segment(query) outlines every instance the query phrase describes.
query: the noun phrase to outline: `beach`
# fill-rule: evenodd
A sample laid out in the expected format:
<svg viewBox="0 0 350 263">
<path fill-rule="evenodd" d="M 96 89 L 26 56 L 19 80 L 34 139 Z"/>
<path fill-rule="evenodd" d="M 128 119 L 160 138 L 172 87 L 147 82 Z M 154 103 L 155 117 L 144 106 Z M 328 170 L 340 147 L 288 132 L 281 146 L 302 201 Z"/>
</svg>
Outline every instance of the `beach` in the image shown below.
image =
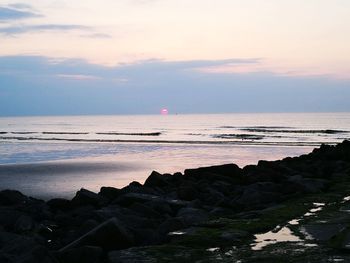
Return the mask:
<svg viewBox="0 0 350 263">
<path fill-rule="evenodd" d="M 309 146 L 298 147 L 288 146 L 283 147 L 273 146 L 251 146 L 199 145 L 195 146 L 191 145 L 159 145 L 155 148 L 153 144 L 132 144 L 124 145 L 113 144 L 106 147 L 121 148 L 128 148 L 127 153 L 124 149 L 123 154 L 102 154 L 96 157 L 74 158 L 50 161 L 9 163 L 0 165 L 0 190 L 9 189 L 17 189 L 27 195 L 46 200 L 56 197 L 72 198 L 78 189 L 83 187 L 92 191 L 97 191 L 103 186 L 109 186 L 121 188 L 133 181 L 143 183 L 153 170 L 165 173 L 183 172 L 186 168 L 224 164 L 233 162 L 242 167 L 249 164 L 256 164 L 259 159 L 270 160 L 281 159 L 288 156 L 297 156 L 308 152 L 313 148 Z M 38 147 L 39 141 L 17 145 L 20 149 Z M 45 143 L 41 148 L 59 148 L 60 144 L 54 143 Z M 70 150 L 75 147 L 87 149 L 91 146 L 85 144 L 70 145 Z M 46 154 L 37 152 L 38 158 Z M 13 142 L 7 147 L 16 147 Z M 145 152 L 145 148 L 151 150 Z"/>
<path fill-rule="evenodd" d="M 16 190 L 0 190 L 0 239 L 1 243 L 0 258 L 6 262 L 76 262 L 122 263 L 132 262 L 184 262 L 218 261 L 227 262 L 238 261 L 251 263 L 259 261 L 302 263 L 307 258 L 308 262 L 346 262 L 350 259 L 348 254 L 349 244 L 348 232 L 350 225 L 349 209 L 350 169 L 350 141 L 345 141 L 334 146 L 324 145 L 298 157 L 289 157 L 276 161 L 259 161 L 257 165 L 248 165 L 242 168 L 233 163 L 192 169 L 185 169 L 183 173 L 163 174 L 153 171 L 143 184 L 134 181 L 122 188 L 105 186 L 94 192 L 81 187 L 71 199 L 55 198 L 45 201 L 27 196 Z M 53 169 L 63 174 L 68 170 L 81 170 L 79 163 L 68 165 L 41 165 L 31 168 L 46 171 Z M 95 171 L 101 168 L 93 164 L 89 169 Z M 286 252 L 290 257 L 286 261 Z M 23 169 L 30 168 L 24 164 Z"/>
<path fill-rule="evenodd" d="M 229 163 L 234 163 L 241 167 L 252 164 L 257 164 L 259 160 L 274 160 L 305 154 L 323 143 L 335 144 L 350 136 L 350 113 L 247 113 L 245 114 L 218 114 L 172 115 L 161 116 L 153 115 L 123 116 L 72 116 L 0 118 L 0 189 L 15 188 L 28 195 L 44 199 L 56 197 L 72 198 L 78 188 L 83 187 L 95 192 L 105 185 L 121 188 L 133 181 L 143 183 L 153 170 L 163 173 L 183 172 L 185 169 Z"/>
</svg>

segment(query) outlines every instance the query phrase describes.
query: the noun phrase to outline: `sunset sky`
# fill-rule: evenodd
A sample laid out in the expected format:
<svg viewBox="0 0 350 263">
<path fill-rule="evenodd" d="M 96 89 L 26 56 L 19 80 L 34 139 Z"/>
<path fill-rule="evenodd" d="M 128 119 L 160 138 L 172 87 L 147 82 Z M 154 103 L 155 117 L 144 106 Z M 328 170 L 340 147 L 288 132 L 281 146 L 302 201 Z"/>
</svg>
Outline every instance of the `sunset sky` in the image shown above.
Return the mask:
<svg viewBox="0 0 350 263">
<path fill-rule="evenodd" d="M 163 107 L 169 108 L 170 112 L 188 113 L 205 112 L 336 111 L 350 111 L 350 99 L 350 0 L 185 0 L 76 0 L 72 1 L 60 0 L 10 1 L 2 0 L 0 6 L 0 115 L 95 114 L 156 113 Z"/>
</svg>

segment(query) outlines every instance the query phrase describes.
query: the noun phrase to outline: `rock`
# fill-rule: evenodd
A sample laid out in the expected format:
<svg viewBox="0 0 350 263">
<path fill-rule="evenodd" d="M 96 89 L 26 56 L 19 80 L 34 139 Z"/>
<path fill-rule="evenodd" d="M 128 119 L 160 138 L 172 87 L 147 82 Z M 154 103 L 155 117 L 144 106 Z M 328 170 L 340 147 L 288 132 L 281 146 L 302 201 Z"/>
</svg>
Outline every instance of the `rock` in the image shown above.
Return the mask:
<svg viewBox="0 0 350 263">
<path fill-rule="evenodd" d="M 319 241 L 327 241 L 334 237 L 344 230 L 347 226 L 343 224 L 330 224 L 324 223 L 322 224 L 307 224 L 302 226 L 302 229 L 307 233 L 314 239 L 318 240 Z"/>
<path fill-rule="evenodd" d="M 147 178 L 144 184 L 144 186 L 151 187 L 166 187 L 170 185 L 170 184 L 167 180 L 169 177 L 169 175 L 163 175 L 155 171 L 152 171 L 151 175 Z"/>
<path fill-rule="evenodd" d="M 107 199 L 102 196 L 90 191 L 83 188 L 77 192 L 75 197 L 73 198 L 71 202 L 73 206 L 82 206 L 87 205 L 100 206 L 106 203 L 107 203 Z"/>
<path fill-rule="evenodd" d="M 4 227 L 6 229 L 13 229 L 16 222 L 18 218 L 19 218 L 23 215 L 24 215 L 23 213 L 17 210 L 12 207 L 0 207 L 0 226 Z"/>
<path fill-rule="evenodd" d="M 188 182 L 186 182 L 182 184 L 177 188 L 177 194 L 178 198 L 182 200 L 191 201 L 197 198 L 198 198 L 199 193 L 195 187 L 194 183 Z"/>
<path fill-rule="evenodd" d="M 113 203 L 128 207 L 135 203 L 144 203 L 148 202 L 148 205 L 150 202 L 159 203 L 163 203 L 168 205 L 172 207 L 180 208 L 188 205 L 190 203 L 185 201 L 180 200 L 168 199 L 155 195 L 146 194 L 134 193 L 129 193 L 123 195 L 116 199 Z"/>
<path fill-rule="evenodd" d="M 184 176 L 195 177 L 199 177 L 205 175 L 212 174 L 216 174 L 226 176 L 235 177 L 239 180 L 242 174 L 242 170 L 235 164 L 226 164 L 224 165 L 213 166 L 207 167 L 203 167 L 195 169 L 186 169 L 184 173 L 186 175 Z"/>
<path fill-rule="evenodd" d="M 117 198 L 121 193 L 121 190 L 113 187 L 101 187 L 100 192 L 98 194 L 109 200 L 113 200 Z"/>
<path fill-rule="evenodd" d="M 65 199 L 61 198 L 55 198 L 48 201 L 47 204 L 50 208 L 50 209 L 55 210 L 59 210 L 66 211 L 70 209 L 71 208 L 71 204 L 70 200 Z"/>
<path fill-rule="evenodd" d="M 136 212 L 142 216 L 144 217 L 153 218 L 163 218 L 164 216 L 156 211 L 150 207 L 140 203 L 134 203 L 130 208 L 131 210 Z"/>
<path fill-rule="evenodd" d="M 299 190 L 300 191 L 304 193 L 316 193 L 321 191 L 325 189 L 329 183 L 329 181 L 323 179 L 309 178 L 304 178 L 299 175 L 295 175 L 297 176 L 292 176 L 288 178 L 288 182 L 291 184 L 295 184 Z"/>
<path fill-rule="evenodd" d="M 183 221 L 179 218 L 170 218 L 168 219 L 159 225 L 158 229 L 158 233 L 162 236 L 164 236 L 168 234 L 170 232 L 185 228 L 186 226 Z"/>
<path fill-rule="evenodd" d="M 9 206 L 13 205 L 17 205 L 25 203 L 28 199 L 28 197 L 27 197 L 18 191 L 12 190 L 2 190 L 4 191 L 0 191 L 0 205 Z"/>
<path fill-rule="evenodd" d="M 230 231 L 222 233 L 220 236 L 221 239 L 225 242 L 239 242 L 244 238 L 245 238 L 250 235 L 249 234 L 248 232 L 240 230 L 236 230 L 232 229 Z"/>
<path fill-rule="evenodd" d="M 160 259 L 155 256 L 153 256 L 148 253 L 143 251 L 142 247 L 138 248 L 132 248 L 125 250 L 115 251 L 111 251 L 108 255 L 108 262 L 111 263 L 155 263 L 159 262 Z"/>
<path fill-rule="evenodd" d="M 115 218 L 111 218 L 97 227 L 66 246 L 59 251 L 64 252 L 71 249 L 83 246 L 95 246 L 103 248 L 104 250 L 108 250 L 127 248 L 132 246 L 135 244 L 133 235 L 125 228 L 119 220 Z"/>
<path fill-rule="evenodd" d="M 103 252 L 102 248 L 94 246 L 82 246 L 82 247 L 71 249 L 61 252 L 57 253 L 57 257 L 61 263 L 97 263 L 102 262 Z"/>
<path fill-rule="evenodd" d="M 99 224 L 96 220 L 90 219 L 87 220 L 83 223 L 81 225 L 78 230 L 78 234 L 79 233 L 82 235 L 90 231 L 98 226 Z"/>
<path fill-rule="evenodd" d="M 186 226 L 187 225 L 193 225 L 208 220 L 209 217 L 207 212 L 201 209 L 195 208 L 187 208 L 187 207 L 179 210 L 177 214 L 177 217 L 182 219 Z"/>
<path fill-rule="evenodd" d="M 280 200 L 281 194 L 281 193 L 271 191 L 275 188 L 273 183 L 255 183 L 257 184 L 253 184 L 246 187 L 243 193 L 239 198 L 234 201 L 238 203 L 238 204 L 246 206 L 258 205 L 267 204 Z"/>
<path fill-rule="evenodd" d="M 33 220 L 30 216 L 25 215 L 21 215 L 16 221 L 14 228 L 17 233 L 24 233 L 30 231 L 34 228 L 35 224 Z"/>
<path fill-rule="evenodd" d="M 134 229 L 133 231 L 135 238 L 135 242 L 139 245 L 143 246 L 144 245 L 151 245 L 156 244 L 160 242 L 160 238 L 158 234 L 154 229 L 146 228 L 140 228 L 138 229 Z"/>
<path fill-rule="evenodd" d="M 1 253 L 5 258 L 12 259 L 7 262 L 14 262 L 37 263 L 52 263 L 56 262 L 50 255 L 46 248 L 36 243 L 33 238 L 25 237 L 18 235 L 8 233 L 4 232 L 0 232 L 0 243 Z"/>
</svg>

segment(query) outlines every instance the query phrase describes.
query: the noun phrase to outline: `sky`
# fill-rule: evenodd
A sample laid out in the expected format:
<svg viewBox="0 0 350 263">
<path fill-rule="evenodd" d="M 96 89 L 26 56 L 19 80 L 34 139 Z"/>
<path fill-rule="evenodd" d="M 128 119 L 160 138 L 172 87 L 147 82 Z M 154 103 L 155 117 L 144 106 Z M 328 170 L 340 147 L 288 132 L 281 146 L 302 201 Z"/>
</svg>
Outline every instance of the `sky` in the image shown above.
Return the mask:
<svg viewBox="0 0 350 263">
<path fill-rule="evenodd" d="M 43 0 L 13 1 L 1 0 L 0 5 L 0 116 L 33 115 L 127 114 L 159 114 L 162 108 L 167 108 L 170 113 L 276 112 L 321 112 L 350 111 L 350 1 L 346 0 L 128 0 Z"/>
</svg>

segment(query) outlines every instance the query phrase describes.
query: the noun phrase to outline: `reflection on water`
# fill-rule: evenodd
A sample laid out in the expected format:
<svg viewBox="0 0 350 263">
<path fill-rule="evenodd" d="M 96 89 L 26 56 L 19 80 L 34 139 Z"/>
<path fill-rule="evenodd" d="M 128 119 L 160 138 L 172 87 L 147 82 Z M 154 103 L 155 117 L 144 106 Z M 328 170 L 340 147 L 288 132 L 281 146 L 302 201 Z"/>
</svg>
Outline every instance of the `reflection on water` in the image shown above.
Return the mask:
<svg viewBox="0 0 350 263">
<path fill-rule="evenodd" d="M 252 246 L 252 250 L 260 250 L 266 246 L 272 244 L 274 244 L 280 242 L 298 242 L 302 240 L 297 236 L 296 235 L 295 236 L 288 226 L 278 229 L 280 230 L 275 229 L 266 233 L 260 234 L 255 235 L 255 240 L 256 244 Z"/>
<path fill-rule="evenodd" d="M 287 224 L 287 226 L 282 227 L 278 226 L 273 230 L 266 233 L 260 234 L 256 234 L 254 242 L 251 247 L 252 250 L 260 250 L 269 245 L 278 243 L 283 242 L 299 242 L 303 244 L 303 246 L 308 247 L 317 246 L 316 244 L 308 243 L 303 243 L 304 240 L 311 240 L 313 239 L 305 230 L 301 229 L 301 233 L 304 235 L 304 239 L 302 239 L 294 233 L 293 233 L 288 225 L 299 225 L 300 220 L 304 217 L 313 216 L 317 212 L 321 211 L 325 204 L 326 203 L 313 203 L 314 208 L 312 208 L 300 218 L 291 220 Z"/>
</svg>

